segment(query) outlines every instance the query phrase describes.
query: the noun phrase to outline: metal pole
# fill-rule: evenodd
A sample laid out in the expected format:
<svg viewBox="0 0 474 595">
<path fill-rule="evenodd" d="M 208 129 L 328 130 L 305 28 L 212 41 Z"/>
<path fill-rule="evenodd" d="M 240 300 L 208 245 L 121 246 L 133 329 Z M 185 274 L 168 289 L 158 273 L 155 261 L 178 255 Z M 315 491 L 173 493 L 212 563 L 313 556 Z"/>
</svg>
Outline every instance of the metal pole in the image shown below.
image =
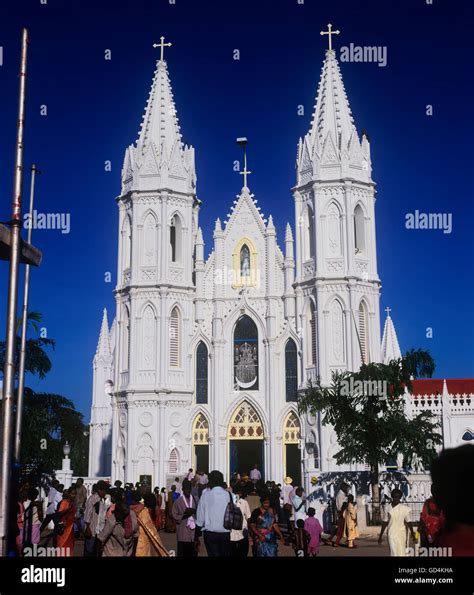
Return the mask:
<svg viewBox="0 0 474 595">
<path fill-rule="evenodd" d="M 25 375 L 26 345 L 28 318 L 29 287 L 30 269 L 30 265 L 26 263 L 25 272 L 22 321 L 21 342 L 19 364 L 18 384 L 17 393 L 16 426 L 15 435 L 14 460 L 16 464 L 20 464 L 21 437 L 23 410 L 24 395 Z M 27 236 L 27 242 L 31 245 L 34 198 L 35 178 L 36 173 L 41 173 L 36 168 L 34 163 L 31 169 L 30 203 L 29 208 L 29 226 Z"/>
<path fill-rule="evenodd" d="M 11 499 L 10 489 L 12 466 L 12 446 L 15 367 L 16 321 L 17 308 L 18 278 L 21 243 L 21 220 L 24 136 L 27 55 L 28 33 L 25 27 L 22 32 L 21 68 L 20 68 L 18 122 L 14 174 L 11 226 L 11 253 L 9 273 L 8 301 L 6 335 L 6 342 L 3 393 L 3 427 L 1 472 L 2 482 L 0 494 L 0 555 L 6 555 Z"/>
</svg>

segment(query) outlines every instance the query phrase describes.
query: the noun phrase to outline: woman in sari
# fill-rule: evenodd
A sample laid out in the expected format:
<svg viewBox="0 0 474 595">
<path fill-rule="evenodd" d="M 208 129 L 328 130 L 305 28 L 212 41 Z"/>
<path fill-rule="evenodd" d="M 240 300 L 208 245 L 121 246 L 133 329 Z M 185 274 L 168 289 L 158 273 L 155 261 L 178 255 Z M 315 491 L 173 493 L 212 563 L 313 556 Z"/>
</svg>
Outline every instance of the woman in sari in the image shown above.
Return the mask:
<svg viewBox="0 0 474 595">
<path fill-rule="evenodd" d="M 165 511 L 166 515 L 165 528 L 166 533 L 176 533 L 176 522 L 172 515 L 172 511 L 173 505 L 176 499 L 176 486 L 172 484 L 171 490 L 167 495 L 166 506 Z"/>
<path fill-rule="evenodd" d="M 23 517 L 22 542 L 22 547 L 28 547 L 39 544 L 40 540 L 40 529 L 43 518 L 43 510 L 41 501 L 38 500 L 39 492 L 36 488 L 31 488 L 28 493 L 27 498 L 23 503 L 24 514 Z"/>
<path fill-rule="evenodd" d="M 283 541 L 283 536 L 276 520 L 274 512 L 270 507 L 270 501 L 268 495 L 261 496 L 261 506 L 254 510 L 250 518 L 250 529 L 252 533 L 254 544 L 254 555 L 257 557 L 276 557 L 278 549 L 277 538 Z"/>
<path fill-rule="evenodd" d="M 135 491 L 132 496 L 134 502 L 129 508 L 136 514 L 138 522 L 138 538 L 136 543 L 135 552 L 135 557 L 146 557 L 155 556 L 165 557 L 169 556 L 168 552 L 162 543 L 155 525 L 150 516 L 148 508 L 140 500 L 140 495 Z"/>
<path fill-rule="evenodd" d="M 344 512 L 344 522 L 345 520 L 344 532 L 347 542 L 349 548 L 353 548 L 357 547 L 354 542 L 357 537 L 359 537 L 359 534 L 357 526 L 357 508 L 354 502 L 354 496 L 350 493 L 347 498 L 347 506 Z"/>
<path fill-rule="evenodd" d="M 65 556 L 74 556 L 74 546 L 75 542 L 74 529 L 76 514 L 76 508 L 75 504 L 76 494 L 76 489 L 71 487 L 69 490 L 64 490 L 63 495 L 63 500 L 60 502 L 58 510 L 58 524 L 56 528 L 56 547 L 62 548 Z"/>
</svg>

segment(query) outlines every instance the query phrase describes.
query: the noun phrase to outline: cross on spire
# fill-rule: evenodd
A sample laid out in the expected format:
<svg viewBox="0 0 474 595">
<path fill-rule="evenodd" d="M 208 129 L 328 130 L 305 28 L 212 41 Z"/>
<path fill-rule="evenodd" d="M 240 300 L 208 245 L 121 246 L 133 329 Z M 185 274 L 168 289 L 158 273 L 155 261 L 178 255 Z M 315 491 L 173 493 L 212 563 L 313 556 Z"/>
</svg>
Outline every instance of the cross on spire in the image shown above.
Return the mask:
<svg viewBox="0 0 474 595">
<path fill-rule="evenodd" d="M 390 315 L 391 309 L 391 308 L 387 306 L 387 309 L 386 307 L 385 311 L 388 317 Z"/>
<path fill-rule="evenodd" d="M 320 35 L 325 36 L 323 35 L 328 35 L 329 41 L 329 51 L 333 50 L 332 49 L 332 35 L 340 35 L 340 30 L 332 31 L 332 24 L 328 24 L 328 31 L 322 31 L 321 30 Z"/>
<path fill-rule="evenodd" d="M 240 174 L 244 176 L 244 187 L 248 189 L 247 182 L 247 176 L 251 174 L 252 172 L 248 170 L 247 169 L 247 154 L 246 152 L 247 138 L 243 137 L 237 139 L 237 144 L 243 148 L 244 156 L 244 167 L 243 171 L 239 172 Z"/>
<path fill-rule="evenodd" d="M 164 61 L 164 48 L 167 47 L 171 47 L 172 45 L 172 43 L 164 43 L 165 37 L 163 36 L 159 39 L 162 41 L 158 44 L 153 44 L 153 48 L 157 48 L 159 47 L 161 51 L 160 61 Z"/>
</svg>

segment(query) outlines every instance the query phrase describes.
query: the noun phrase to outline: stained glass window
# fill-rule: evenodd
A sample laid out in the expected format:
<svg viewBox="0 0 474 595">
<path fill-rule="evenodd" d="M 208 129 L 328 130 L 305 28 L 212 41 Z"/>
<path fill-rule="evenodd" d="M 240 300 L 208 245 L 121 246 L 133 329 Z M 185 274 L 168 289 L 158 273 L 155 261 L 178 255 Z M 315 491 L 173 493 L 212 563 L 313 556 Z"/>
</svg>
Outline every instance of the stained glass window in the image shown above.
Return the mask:
<svg viewBox="0 0 474 595">
<path fill-rule="evenodd" d="M 285 367 L 286 389 L 286 402 L 297 401 L 297 390 L 298 386 L 297 373 L 297 350 L 295 342 L 291 339 L 287 343 L 285 349 Z"/>
<path fill-rule="evenodd" d="M 196 352 L 196 403 L 201 404 L 208 404 L 208 351 L 205 343 L 201 341 L 198 346 Z"/>
<path fill-rule="evenodd" d="M 237 322 L 234 332 L 234 383 L 236 390 L 258 390 L 258 331 L 256 325 L 250 317 L 244 315 Z"/>
</svg>

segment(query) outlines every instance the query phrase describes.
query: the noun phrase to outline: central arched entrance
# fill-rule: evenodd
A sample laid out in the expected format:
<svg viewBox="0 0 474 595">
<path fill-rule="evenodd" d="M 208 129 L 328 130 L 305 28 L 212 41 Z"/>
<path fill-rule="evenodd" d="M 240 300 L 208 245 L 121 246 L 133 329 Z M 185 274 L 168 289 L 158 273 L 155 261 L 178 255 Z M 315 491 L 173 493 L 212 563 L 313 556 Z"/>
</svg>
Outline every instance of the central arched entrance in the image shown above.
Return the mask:
<svg viewBox="0 0 474 595">
<path fill-rule="evenodd" d="M 196 417 L 193 424 L 192 437 L 193 448 L 192 455 L 192 465 L 194 470 L 197 471 L 209 472 L 209 425 L 208 421 L 202 413 L 199 413 Z"/>
<path fill-rule="evenodd" d="M 265 476 L 264 437 L 264 431 L 263 424 L 258 414 L 252 405 L 244 400 L 237 408 L 231 418 L 228 429 L 229 463 L 229 477 L 238 472 L 241 476 L 245 474 L 249 474 L 252 468 L 256 465 L 264 480 Z"/>
</svg>

